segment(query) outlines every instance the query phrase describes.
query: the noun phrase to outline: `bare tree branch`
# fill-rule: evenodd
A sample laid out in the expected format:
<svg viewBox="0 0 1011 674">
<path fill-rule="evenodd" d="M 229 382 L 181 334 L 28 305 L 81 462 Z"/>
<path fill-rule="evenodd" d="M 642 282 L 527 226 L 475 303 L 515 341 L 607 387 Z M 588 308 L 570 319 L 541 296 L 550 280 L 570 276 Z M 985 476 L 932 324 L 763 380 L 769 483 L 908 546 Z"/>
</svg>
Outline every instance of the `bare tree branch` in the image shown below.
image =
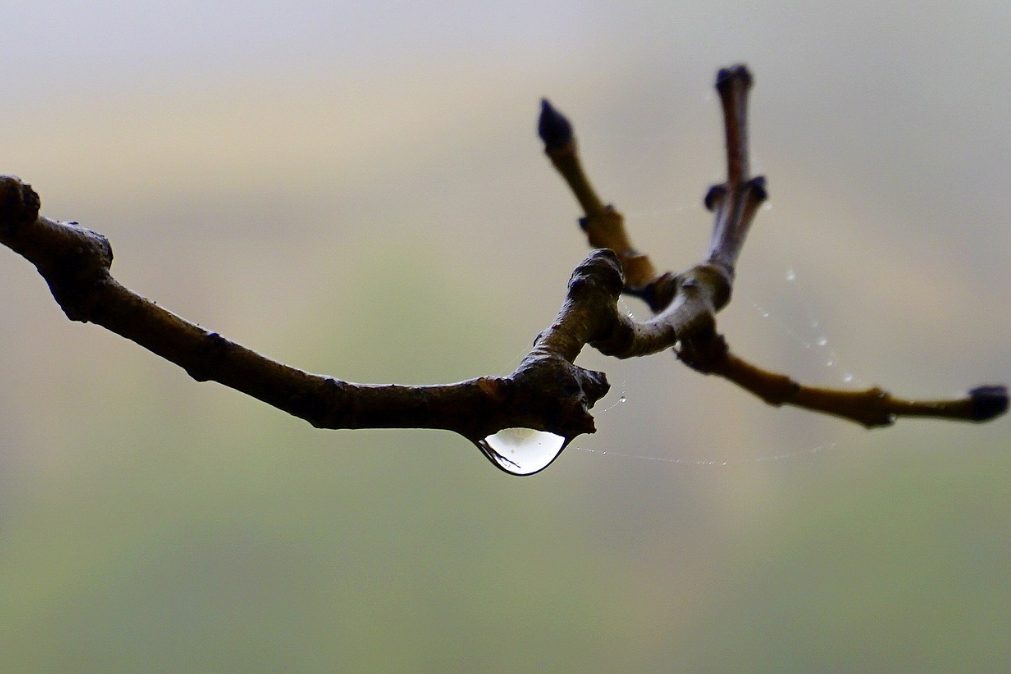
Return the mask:
<svg viewBox="0 0 1011 674">
<path fill-rule="evenodd" d="M 552 163 L 569 186 L 585 213 L 580 223 L 594 251 L 572 272 L 563 306 L 513 373 L 506 377 L 480 377 L 453 384 L 420 386 L 358 384 L 310 373 L 279 363 L 185 320 L 124 287 L 111 276 L 112 249 L 105 236 L 74 223 L 39 217 L 40 199 L 30 186 L 11 176 L 0 176 L 0 241 L 35 265 L 69 320 L 99 324 L 181 367 L 197 381 L 218 381 L 322 428 L 434 428 L 454 431 L 474 442 L 493 463 L 509 472 L 528 474 L 544 467 L 561 449 L 533 466 L 521 466 L 492 446 L 490 436 L 506 428 L 545 430 L 567 440 L 595 430 L 590 410 L 609 388 L 605 375 L 573 364 L 586 343 L 618 359 L 643 356 L 673 348 L 682 361 L 700 372 L 722 376 L 773 405 L 788 404 L 841 417 L 869 427 L 887 425 L 900 415 L 983 421 L 1002 415 L 1009 405 L 1005 386 L 978 386 L 964 399 L 921 402 L 897 399 L 877 388 L 849 391 L 801 386 L 788 377 L 761 369 L 733 355 L 716 329 L 716 313 L 730 301 L 736 262 L 759 205 L 767 197 L 764 178 L 750 176 L 747 140 L 747 100 L 753 77 L 743 65 L 719 71 L 716 84 L 722 103 L 726 136 L 727 180 L 709 189 L 704 203 L 716 216 L 706 261 L 682 273 L 658 273 L 649 258 L 633 247 L 620 212 L 600 200 L 581 166 L 571 123 L 544 100 L 538 128 Z M 643 299 L 655 313 L 652 319 L 639 323 L 616 310 L 621 291 Z"/>
<path fill-rule="evenodd" d="M 33 263 L 47 282 L 57 302 L 70 320 L 99 324 L 178 365 L 197 381 L 218 381 L 322 428 L 377 428 L 408 427 L 448 429 L 475 441 L 506 427 L 517 426 L 549 431 L 567 437 L 595 431 L 588 409 L 609 390 L 605 375 L 572 365 L 583 344 L 602 336 L 613 341 L 625 334 L 615 305 L 622 282 L 616 258 L 608 251 L 595 251 L 573 272 L 566 301 L 552 324 L 540 334 L 531 351 L 509 377 L 481 377 L 450 385 L 414 386 L 357 384 L 305 372 L 277 362 L 185 320 L 124 287 L 111 276 L 112 249 L 105 237 L 74 222 L 59 222 L 38 216 L 39 198 L 32 188 L 11 176 L 0 177 L 0 241 Z"/>
<path fill-rule="evenodd" d="M 574 193 L 586 215 L 580 221 L 591 247 L 610 246 L 626 269 L 625 293 L 642 298 L 654 312 L 654 318 L 633 328 L 664 336 L 655 340 L 642 340 L 639 344 L 653 346 L 674 340 L 678 357 L 695 370 L 724 377 L 772 405 L 791 405 L 844 418 L 870 427 L 891 425 L 899 416 L 920 416 L 982 422 L 1001 415 L 1008 409 L 1008 394 L 1005 386 L 981 386 L 970 391 L 967 397 L 952 400 L 916 401 L 895 398 L 877 387 L 859 391 L 803 386 L 787 376 L 754 366 L 731 353 L 723 336 L 717 333 L 715 314 L 730 301 L 736 262 L 759 206 L 767 197 L 765 178 L 750 176 L 746 103 L 753 79 L 746 66 L 736 65 L 718 72 L 716 82 L 722 106 L 726 140 L 727 181 L 710 188 L 703 202 L 716 215 L 706 261 L 681 274 L 657 273 L 648 257 L 633 248 L 619 212 L 611 205 L 604 206 L 582 170 L 571 123 L 546 101 L 542 102 L 539 130 L 548 156 Z M 592 344 L 605 353 L 610 353 L 607 344 Z"/>
</svg>

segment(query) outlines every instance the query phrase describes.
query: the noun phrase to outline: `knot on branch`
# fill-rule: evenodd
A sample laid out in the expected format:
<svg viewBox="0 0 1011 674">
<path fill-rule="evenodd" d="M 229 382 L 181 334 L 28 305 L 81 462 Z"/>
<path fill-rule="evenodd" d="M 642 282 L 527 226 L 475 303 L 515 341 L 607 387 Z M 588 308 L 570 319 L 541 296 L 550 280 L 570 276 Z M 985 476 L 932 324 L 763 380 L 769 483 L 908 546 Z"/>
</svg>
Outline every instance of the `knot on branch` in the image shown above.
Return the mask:
<svg viewBox="0 0 1011 674">
<path fill-rule="evenodd" d="M 0 176 L 0 232 L 10 235 L 22 226 L 35 221 L 38 217 L 41 203 L 39 195 L 32 189 L 30 185 L 21 181 L 17 176 Z"/>
<path fill-rule="evenodd" d="M 710 374 L 720 370 L 728 355 L 729 348 L 724 337 L 714 332 L 707 335 L 698 335 L 691 338 L 682 340 L 677 351 L 677 357 L 689 367 L 703 374 Z"/>
<path fill-rule="evenodd" d="M 508 406 L 514 411 L 510 416 L 510 425 L 549 431 L 570 439 L 580 434 L 595 432 L 594 420 L 589 411 L 599 399 L 606 395 L 610 387 L 605 374 L 580 367 L 559 356 L 547 354 L 531 353 L 510 377 Z"/>
<path fill-rule="evenodd" d="M 604 294 L 613 301 L 618 298 L 624 286 L 624 277 L 622 271 L 622 266 L 617 255 L 613 250 L 606 248 L 599 248 L 592 251 L 574 270 L 570 278 L 568 286 L 568 293 L 570 298 L 576 301 L 582 301 L 594 295 Z"/>
</svg>

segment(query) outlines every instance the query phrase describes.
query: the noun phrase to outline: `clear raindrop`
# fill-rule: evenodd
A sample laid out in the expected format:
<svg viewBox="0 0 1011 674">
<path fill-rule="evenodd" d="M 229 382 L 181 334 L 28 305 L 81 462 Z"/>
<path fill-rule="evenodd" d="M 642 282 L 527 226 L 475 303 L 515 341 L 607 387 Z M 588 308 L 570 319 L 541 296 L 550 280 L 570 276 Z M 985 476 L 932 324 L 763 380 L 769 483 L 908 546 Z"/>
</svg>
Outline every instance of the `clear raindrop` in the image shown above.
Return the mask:
<svg viewBox="0 0 1011 674">
<path fill-rule="evenodd" d="M 567 443 L 565 438 L 551 433 L 525 428 L 506 428 L 477 442 L 478 449 L 496 466 L 509 474 L 522 476 L 534 474 L 546 468 L 561 452 Z"/>
<path fill-rule="evenodd" d="M 623 394 L 619 397 L 618 402 L 621 403 L 626 403 L 627 401 L 627 396 L 624 394 Z"/>
</svg>

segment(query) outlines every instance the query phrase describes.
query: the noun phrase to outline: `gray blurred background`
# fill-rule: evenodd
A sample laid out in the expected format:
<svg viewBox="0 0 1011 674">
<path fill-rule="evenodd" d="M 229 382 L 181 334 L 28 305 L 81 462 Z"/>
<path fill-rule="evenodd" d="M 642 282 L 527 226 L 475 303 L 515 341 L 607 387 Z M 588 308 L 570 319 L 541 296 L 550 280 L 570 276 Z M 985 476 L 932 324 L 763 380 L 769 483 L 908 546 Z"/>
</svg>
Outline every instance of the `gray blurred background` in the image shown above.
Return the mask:
<svg viewBox="0 0 1011 674">
<path fill-rule="evenodd" d="M 601 194 L 625 212 L 634 240 L 663 269 L 683 270 L 704 254 L 711 224 L 700 198 L 723 174 L 721 122 L 711 84 L 717 67 L 746 61 L 754 72 L 752 143 L 755 169 L 769 176 L 772 208 L 761 212 L 742 256 L 734 300 L 720 325 L 739 354 L 814 384 L 885 387 L 902 396 L 949 396 L 985 382 L 1011 382 L 1008 221 L 1011 9 L 1007 2 L 917 3 L 607 3 L 177 2 L 6 3 L 0 30 L 4 66 L 0 168 L 34 184 L 50 217 L 74 219 L 111 237 L 117 279 L 168 308 L 285 363 L 355 381 L 435 383 L 509 371 L 559 307 L 569 273 L 586 253 L 575 203 L 544 157 L 534 132 L 539 97 L 547 96 L 574 121 L 587 167 Z M 196 384 L 177 368 L 100 328 L 67 322 L 31 265 L 4 248 L 0 258 L 0 671 L 46 672 L 1005 671 L 1011 658 L 1011 446 L 1007 417 L 985 426 L 913 420 L 873 433 L 835 419 L 770 408 L 740 390 L 689 371 L 666 354 L 624 363 L 586 352 L 579 363 L 607 371 L 614 388 L 599 407 L 597 435 L 580 437 L 546 472 L 526 479 L 506 477 L 456 435 L 430 431 L 321 431 L 217 384 Z"/>
</svg>

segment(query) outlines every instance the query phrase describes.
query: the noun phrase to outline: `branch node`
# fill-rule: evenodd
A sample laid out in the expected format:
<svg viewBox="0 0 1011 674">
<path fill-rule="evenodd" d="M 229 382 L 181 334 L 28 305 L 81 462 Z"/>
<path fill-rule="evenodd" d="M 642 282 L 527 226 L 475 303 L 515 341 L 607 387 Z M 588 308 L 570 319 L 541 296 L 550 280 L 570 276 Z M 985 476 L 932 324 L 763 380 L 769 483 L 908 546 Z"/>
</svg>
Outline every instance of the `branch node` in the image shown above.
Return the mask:
<svg viewBox="0 0 1011 674">
<path fill-rule="evenodd" d="M 719 205 L 726 196 L 727 190 L 724 184 L 715 184 L 710 187 L 705 194 L 703 202 L 706 209 L 711 212 L 715 211 Z"/>
</svg>

